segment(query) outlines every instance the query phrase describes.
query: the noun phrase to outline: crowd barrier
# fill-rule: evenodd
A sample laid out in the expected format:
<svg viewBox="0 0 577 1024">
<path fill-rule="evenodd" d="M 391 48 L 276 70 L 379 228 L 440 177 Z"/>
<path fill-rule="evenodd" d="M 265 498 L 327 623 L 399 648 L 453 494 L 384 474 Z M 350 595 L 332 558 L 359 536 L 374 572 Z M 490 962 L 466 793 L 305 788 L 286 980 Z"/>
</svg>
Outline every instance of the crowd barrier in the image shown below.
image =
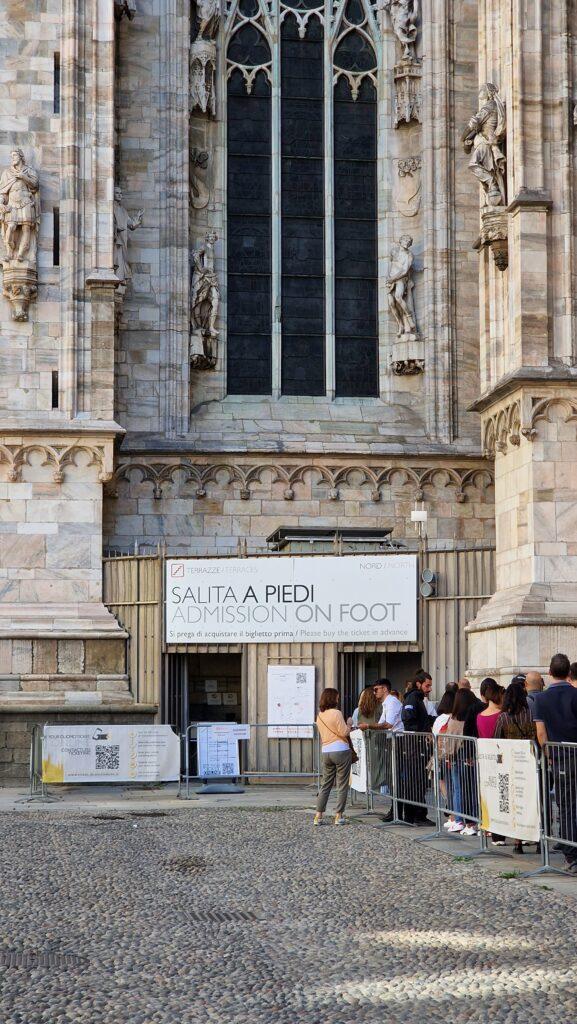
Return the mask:
<svg viewBox="0 0 577 1024">
<path fill-rule="evenodd" d="M 364 750 L 359 763 L 363 779 L 359 778 L 359 766 L 354 767 L 351 780 L 354 801 L 364 794 L 368 813 L 382 814 L 386 811 L 384 824 L 411 826 L 427 820 L 432 828 L 418 839 L 424 841 L 440 837 L 460 839 L 464 836 L 478 836 L 479 850 L 465 855 L 471 857 L 488 854 L 503 855 L 502 847 L 493 850 L 489 846 L 487 829 L 482 827 L 481 785 L 478 741 L 474 738 L 443 734 L 437 736 L 433 734 L 368 730 L 363 733 Z M 531 751 L 535 774 L 532 804 L 521 817 L 538 821 L 538 838 L 535 843 L 541 850 L 542 865 L 530 874 L 562 871 L 550 862 L 552 848 L 577 861 L 577 744 L 545 744 L 541 751 L 535 742 L 523 741 Z M 450 832 L 443 827 L 450 816 L 463 822 L 463 831 Z"/>
<path fill-rule="evenodd" d="M 239 772 L 234 774 L 229 771 L 206 773 L 199 770 L 198 745 L 199 731 L 211 729 L 211 723 L 193 722 L 182 736 L 184 769 L 181 775 L 180 790 L 188 796 L 191 783 L 227 781 L 234 779 L 243 782 L 252 779 L 314 779 L 318 788 L 320 780 L 320 742 L 316 725 L 309 723 L 283 727 L 270 723 L 248 723 L 249 739 L 239 741 Z"/>
</svg>

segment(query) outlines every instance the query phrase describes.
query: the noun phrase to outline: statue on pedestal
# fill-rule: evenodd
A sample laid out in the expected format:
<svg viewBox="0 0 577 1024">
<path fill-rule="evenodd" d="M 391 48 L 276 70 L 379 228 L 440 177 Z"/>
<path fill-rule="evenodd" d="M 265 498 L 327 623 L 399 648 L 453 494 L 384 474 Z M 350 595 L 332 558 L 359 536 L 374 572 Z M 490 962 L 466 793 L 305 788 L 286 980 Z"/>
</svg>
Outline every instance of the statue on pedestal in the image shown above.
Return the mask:
<svg viewBox="0 0 577 1024">
<path fill-rule="evenodd" d="M 390 256 L 389 274 L 387 280 L 389 309 L 395 318 L 398 337 L 405 340 L 414 340 L 418 338 L 412 293 L 414 286 L 412 279 L 412 270 L 414 259 L 411 249 L 413 239 L 407 235 L 400 237 L 398 244 L 393 245 Z"/>
<path fill-rule="evenodd" d="M 0 180 L 0 214 L 2 218 L 3 237 L 7 259 L 11 261 L 36 263 L 37 237 L 40 216 L 39 199 L 39 178 L 37 172 L 26 164 L 24 153 L 19 147 L 11 152 L 11 167 L 3 171 Z"/>
<path fill-rule="evenodd" d="M 414 50 L 418 32 L 419 0 L 384 0 L 384 7 L 390 14 L 394 33 L 403 47 L 403 58 L 407 59 L 415 56 Z"/>
<path fill-rule="evenodd" d="M 196 13 L 199 25 L 196 39 L 214 39 L 218 30 L 221 15 L 219 0 L 197 0 Z"/>
<path fill-rule="evenodd" d="M 194 251 L 192 255 L 191 310 L 191 342 L 190 346 L 191 366 L 198 369 L 212 369 L 216 365 L 217 357 L 216 344 L 218 337 L 216 325 L 220 299 L 220 288 L 215 268 L 215 260 L 214 247 L 218 237 L 214 232 L 206 234 L 204 246 Z"/>
<path fill-rule="evenodd" d="M 497 87 L 491 83 L 486 83 L 479 92 L 480 109 L 470 120 L 462 136 L 465 152 L 471 154 L 469 167 L 480 182 L 489 206 L 506 206 L 506 158 L 502 148 L 506 137 L 506 110 Z"/>
<path fill-rule="evenodd" d="M 39 184 L 39 174 L 26 163 L 23 151 L 19 148 L 14 148 L 11 153 L 11 166 L 3 171 L 0 177 L 0 221 L 5 251 L 3 263 L 3 293 L 12 306 L 12 318 L 17 321 L 27 321 L 30 301 L 37 295 L 37 244 L 40 219 Z"/>
<path fill-rule="evenodd" d="M 113 262 L 115 273 L 123 286 L 132 278 L 131 268 L 127 258 L 128 246 L 128 230 L 133 231 L 142 224 L 143 210 L 139 210 L 132 218 L 122 204 L 122 190 L 117 186 L 114 190 L 114 251 Z"/>
</svg>

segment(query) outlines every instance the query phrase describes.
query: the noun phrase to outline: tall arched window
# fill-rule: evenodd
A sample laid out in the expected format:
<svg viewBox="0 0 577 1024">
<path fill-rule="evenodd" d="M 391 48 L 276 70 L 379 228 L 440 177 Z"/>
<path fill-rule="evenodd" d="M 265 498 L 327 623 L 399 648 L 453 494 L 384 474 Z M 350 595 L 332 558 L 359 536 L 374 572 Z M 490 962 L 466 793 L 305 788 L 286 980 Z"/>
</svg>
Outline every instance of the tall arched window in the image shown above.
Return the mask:
<svg viewBox="0 0 577 1024">
<path fill-rule="evenodd" d="M 376 142 L 377 138 L 376 57 L 372 40 L 378 31 L 368 0 L 348 0 L 345 8 L 338 4 L 330 26 L 325 24 L 325 6 L 311 0 L 230 0 L 227 28 L 227 158 L 228 162 L 227 223 L 227 350 L 228 390 L 231 394 L 358 397 L 378 395 Z"/>
</svg>

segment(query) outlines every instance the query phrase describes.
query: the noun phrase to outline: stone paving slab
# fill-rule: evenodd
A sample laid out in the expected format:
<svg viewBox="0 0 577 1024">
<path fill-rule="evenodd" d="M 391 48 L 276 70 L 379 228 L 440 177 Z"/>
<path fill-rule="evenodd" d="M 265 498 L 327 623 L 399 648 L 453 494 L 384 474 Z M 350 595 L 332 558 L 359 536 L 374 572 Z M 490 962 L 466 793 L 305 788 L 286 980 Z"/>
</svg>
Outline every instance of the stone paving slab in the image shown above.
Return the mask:
<svg viewBox="0 0 577 1024">
<path fill-rule="evenodd" d="M 574 948 L 577 938 L 574 896 L 499 877 L 483 863 L 464 863 L 425 844 L 354 818 L 345 828 L 328 825 L 313 830 L 305 810 L 193 804 L 176 808 L 147 806 L 63 812 L 14 810 L 0 814 L 0 1019 L 3 1024 L 205 1024 L 437 1024 L 462 1021 L 471 1024 L 569 1024 L 574 1022 Z M 18 955 L 27 966 L 12 966 Z"/>
</svg>

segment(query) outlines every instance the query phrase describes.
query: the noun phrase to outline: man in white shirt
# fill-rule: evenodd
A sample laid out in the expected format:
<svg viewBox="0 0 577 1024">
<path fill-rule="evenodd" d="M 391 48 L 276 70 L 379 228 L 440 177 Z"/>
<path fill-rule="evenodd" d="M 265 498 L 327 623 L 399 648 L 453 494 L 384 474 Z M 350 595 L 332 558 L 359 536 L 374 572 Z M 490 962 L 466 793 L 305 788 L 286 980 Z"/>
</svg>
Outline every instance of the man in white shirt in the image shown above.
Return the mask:
<svg viewBox="0 0 577 1024">
<path fill-rule="evenodd" d="M 404 727 L 401 718 L 402 708 L 403 706 L 400 700 L 391 693 L 392 686 L 388 679 L 378 679 L 374 685 L 374 691 L 377 698 L 382 704 L 382 712 L 378 722 L 378 726 L 391 728 L 394 732 L 404 732 Z"/>
</svg>

